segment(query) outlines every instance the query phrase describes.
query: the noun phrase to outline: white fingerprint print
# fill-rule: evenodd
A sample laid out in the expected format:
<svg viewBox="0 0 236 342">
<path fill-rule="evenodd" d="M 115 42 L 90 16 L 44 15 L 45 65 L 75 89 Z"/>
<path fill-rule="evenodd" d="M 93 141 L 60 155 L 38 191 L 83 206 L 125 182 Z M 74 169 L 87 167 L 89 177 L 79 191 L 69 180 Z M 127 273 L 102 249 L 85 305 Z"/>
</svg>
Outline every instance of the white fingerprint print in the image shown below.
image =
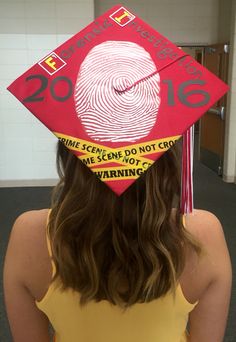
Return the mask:
<svg viewBox="0 0 236 342">
<path fill-rule="evenodd" d="M 123 92 L 127 87 L 131 86 L 136 82 L 156 71 L 156 67 L 149 53 L 143 48 L 135 43 L 124 41 L 107 41 L 96 46 L 90 51 L 81 65 L 77 78 L 74 95 L 76 112 L 82 123 L 89 137 L 98 141 L 125 142 L 134 142 L 148 135 L 155 124 L 157 119 L 158 110 L 160 105 L 160 77 L 158 73 L 151 77 L 140 82 L 129 90 Z"/>
</svg>

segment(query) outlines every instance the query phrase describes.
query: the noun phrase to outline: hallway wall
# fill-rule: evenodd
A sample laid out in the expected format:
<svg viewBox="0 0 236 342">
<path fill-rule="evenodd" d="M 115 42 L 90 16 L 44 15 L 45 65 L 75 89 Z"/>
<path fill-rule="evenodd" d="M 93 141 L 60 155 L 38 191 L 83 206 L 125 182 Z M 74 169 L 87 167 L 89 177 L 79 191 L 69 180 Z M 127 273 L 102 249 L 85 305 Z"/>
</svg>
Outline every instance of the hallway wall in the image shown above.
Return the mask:
<svg viewBox="0 0 236 342">
<path fill-rule="evenodd" d="M 55 148 L 57 139 L 17 100 L 6 90 L 7 86 L 29 68 L 67 39 L 82 29 L 94 19 L 94 0 L 65 0 L 59 1 L 55 0 L 41 1 L 32 0 L 28 1 L 21 0 L 1 1 L 0 0 L 0 147 L 0 186 L 35 185 L 53 185 L 57 177 L 55 165 Z"/>
<path fill-rule="evenodd" d="M 218 38 L 219 0 L 167 0 L 150 0 L 146 1 L 138 0 L 125 0 L 121 3 L 134 12 L 156 29 L 162 34 L 168 37 L 172 41 L 181 45 L 188 43 L 199 45 L 210 43 L 216 43 Z M 95 16 L 98 16 L 111 7 L 117 4 L 117 1 L 113 0 L 95 0 Z"/>
<path fill-rule="evenodd" d="M 232 0 L 219 0 L 219 4 L 218 31 L 218 43 L 224 43 L 229 42 L 231 33 L 231 24 L 232 4 Z"/>
</svg>

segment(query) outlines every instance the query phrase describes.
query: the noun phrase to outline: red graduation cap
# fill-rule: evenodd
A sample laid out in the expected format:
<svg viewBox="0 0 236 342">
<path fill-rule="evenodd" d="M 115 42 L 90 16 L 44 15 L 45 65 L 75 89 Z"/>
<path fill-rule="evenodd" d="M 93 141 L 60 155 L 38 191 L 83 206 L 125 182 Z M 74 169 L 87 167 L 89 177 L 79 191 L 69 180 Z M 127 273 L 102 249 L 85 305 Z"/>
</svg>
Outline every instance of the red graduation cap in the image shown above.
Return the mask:
<svg viewBox="0 0 236 342">
<path fill-rule="evenodd" d="M 104 182 L 118 195 L 122 193 L 166 151 L 228 90 L 228 86 L 171 42 L 139 18 L 131 11 L 121 5 L 117 5 L 108 11 L 41 60 L 22 75 L 9 86 L 8 90 L 16 97 Z"/>
</svg>

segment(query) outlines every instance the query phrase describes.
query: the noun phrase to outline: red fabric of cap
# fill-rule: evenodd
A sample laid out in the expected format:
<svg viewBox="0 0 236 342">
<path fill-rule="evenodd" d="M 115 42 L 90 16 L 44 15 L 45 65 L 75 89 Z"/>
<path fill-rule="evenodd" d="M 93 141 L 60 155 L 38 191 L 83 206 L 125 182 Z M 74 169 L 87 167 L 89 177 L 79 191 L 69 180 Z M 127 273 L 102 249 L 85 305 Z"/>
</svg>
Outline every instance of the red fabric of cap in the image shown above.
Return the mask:
<svg viewBox="0 0 236 342">
<path fill-rule="evenodd" d="M 179 137 L 213 105 L 228 90 L 228 86 L 171 42 L 139 18 L 131 11 L 121 5 L 117 5 L 108 11 L 45 57 L 22 75 L 9 86 L 8 90 L 45 125 L 104 182 L 115 192 L 120 195 L 166 151 L 176 142 Z"/>
</svg>

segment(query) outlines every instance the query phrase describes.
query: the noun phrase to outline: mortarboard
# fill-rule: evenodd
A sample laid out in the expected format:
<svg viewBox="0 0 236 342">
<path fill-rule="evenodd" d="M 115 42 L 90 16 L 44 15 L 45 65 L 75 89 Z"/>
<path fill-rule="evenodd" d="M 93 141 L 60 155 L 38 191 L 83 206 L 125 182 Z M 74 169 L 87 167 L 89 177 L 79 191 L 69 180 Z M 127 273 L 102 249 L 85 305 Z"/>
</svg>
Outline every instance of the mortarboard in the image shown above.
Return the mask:
<svg viewBox="0 0 236 342">
<path fill-rule="evenodd" d="M 46 56 L 17 79 L 8 87 L 9 91 L 45 125 L 104 182 L 117 194 L 121 194 L 167 150 L 221 97 L 227 92 L 228 86 L 213 74 L 138 17 L 131 11 L 121 5 L 116 5 L 81 31 Z"/>
</svg>

